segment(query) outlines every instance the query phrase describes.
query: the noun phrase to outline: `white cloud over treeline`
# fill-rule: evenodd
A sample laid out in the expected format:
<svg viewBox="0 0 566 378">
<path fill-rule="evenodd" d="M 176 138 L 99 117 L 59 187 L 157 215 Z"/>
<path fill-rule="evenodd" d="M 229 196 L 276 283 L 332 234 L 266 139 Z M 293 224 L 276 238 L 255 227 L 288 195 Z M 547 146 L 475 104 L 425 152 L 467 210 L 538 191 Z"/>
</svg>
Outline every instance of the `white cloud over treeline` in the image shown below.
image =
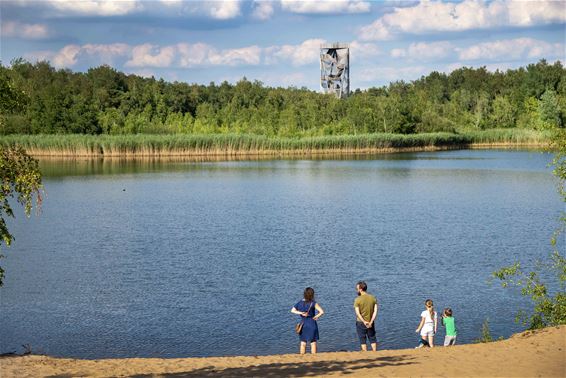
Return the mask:
<svg viewBox="0 0 566 378">
<path fill-rule="evenodd" d="M 463 47 L 459 47 L 452 42 L 447 41 L 411 43 L 407 48 L 395 48 L 390 51 L 391 58 L 402 58 L 414 61 L 436 61 L 451 58 L 467 61 L 474 60 L 480 60 L 489 61 L 501 59 L 509 60 L 518 59 L 558 58 L 563 60 L 566 58 L 565 45 L 562 43 L 553 43 L 542 40 L 531 38 L 517 38 L 513 39 L 500 40 L 478 43 Z"/>
<path fill-rule="evenodd" d="M 276 45 L 265 47 L 260 47 L 256 45 L 227 49 L 220 49 L 205 43 L 180 43 L 163 46 L 149 43 L 130 45 L 124 43 L 104 44 L 67 45 L 57 51 L 40 51 L 30 54 L 29 58 L 40 60 L 49 60 L 57 67 L 72 67 L 82 62 L 89 65 L 98 64 L 114 64 L 119 61 L 126 67 L 188 68 L 202 66 L 232 66 L 289 63 L 294 66 L 301 66 L 318 62 L 320 45 L 328 42 L 323 39 L 309 39 L 297 44 Z M 362 59 L 379 55 L 380 51 L 375 44 L 353 41 L 350 45 L 352 56 Z"/>
<path fill-rule="evenodd" d="M 541 0 L 533 1 L 503 0 L 488 1 L 478 0 L 466 0 L 459 2 L 423 1 L 413 6 L 395 8 L 392 12 L 381 16 L 369 25 L 364 26 L 359 29 L 359 39 L 371 41 L 392 39 L 400 34 L 418 34 L 440 32 L 454 32 L 478 29 L 483 29 L 505 27 L 523 27 L 566 22 L 566 13 L 564 1 Z"/>
</svg>

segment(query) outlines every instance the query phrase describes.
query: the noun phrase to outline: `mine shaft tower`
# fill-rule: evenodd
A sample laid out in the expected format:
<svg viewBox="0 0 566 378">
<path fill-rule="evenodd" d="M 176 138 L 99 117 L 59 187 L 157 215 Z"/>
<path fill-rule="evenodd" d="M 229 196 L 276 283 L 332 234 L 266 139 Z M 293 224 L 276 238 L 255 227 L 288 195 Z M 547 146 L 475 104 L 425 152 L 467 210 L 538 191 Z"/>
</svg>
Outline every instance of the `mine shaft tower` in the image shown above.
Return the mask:
<svg viewBox="0 0 566 378">
<path fill-rule="evenodd" d="M 344 98 L 348 96 L 350 88 L 349 75 L 349 45 L 342 43 L 334 43 L 330 44 L 322 44 L 320 47 L 320 57 L 321 79 L 320 83 L 322 92 L 325 93 L 333 94 L 338 98 Z"/>
</svg>

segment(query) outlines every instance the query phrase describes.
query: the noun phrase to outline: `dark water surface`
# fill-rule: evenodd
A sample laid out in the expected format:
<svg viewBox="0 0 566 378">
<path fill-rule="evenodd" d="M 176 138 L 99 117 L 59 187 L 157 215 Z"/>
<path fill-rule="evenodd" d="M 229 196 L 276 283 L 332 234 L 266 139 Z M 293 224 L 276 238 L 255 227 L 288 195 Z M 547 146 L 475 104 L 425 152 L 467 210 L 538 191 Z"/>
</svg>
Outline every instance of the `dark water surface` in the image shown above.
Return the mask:
<svg viewBox="0 0 566 378">
<path fill-rule="evenodd" d="M 425 298 L 433 298 L 438 309 L 452 306 L 459 330 L 458 343 L 467 343 L 478 337 L 483 320 L 489 318 L 493 336 L 508 336 L 522 328 L 512 321 L 521 300 L 517 294 L 486 283 L 493 270 L 516 261 L 531 262 L 550 253 L 549 242 L 562 206 L 548 163 L 552 156 L 538 152 L 477 150 L 383 155 L 360 159 L 235 161 L 230 162 L 92 161 L 42 162 L 47 195 L 41 216 L 25 219 L 20 208 L 10 227 L 17 239 L 2 261 L 8 274 L 1 295 L 0 352 L 22 349 L 20 345 L 28 342 L 35 351 L 52 355 L 91 358 L 147 356 L 169 357 L 284 353 L 296 351 L 298 342 L 293 330 L 296 319 L 288 310 L 300 299 L 304 286 L 313 286 L 326 314 L 320 321 L 320 351 L 351 350 L 358 349 L 352 308 L 356 280 L 365 279 L 381 304 L 377 325 L 381 348 L 400 348 L 416 346 L 416 328 Z"/>
</svg>

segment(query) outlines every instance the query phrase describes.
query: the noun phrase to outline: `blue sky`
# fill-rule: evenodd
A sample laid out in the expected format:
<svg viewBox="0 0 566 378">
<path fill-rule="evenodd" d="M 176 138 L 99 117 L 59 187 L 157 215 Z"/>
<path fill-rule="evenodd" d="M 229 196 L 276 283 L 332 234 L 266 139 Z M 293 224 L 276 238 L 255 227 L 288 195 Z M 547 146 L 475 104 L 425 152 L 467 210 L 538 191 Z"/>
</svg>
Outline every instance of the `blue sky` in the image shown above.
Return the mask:
<svg viewBox="0 0 566 378">
<path fill-rule="evenodd" d="M 348 42 L 351 47 L 351 88 L 365 88 L 382 85 L 397 80 L 411 80 L 433 71 L 449 72 L 461 66 L 485 66 L 490 70 L 514 68 L 543 59 L 565 61 L 566 1 L 494 1 L 466 0 L 454 2 L 444 1 L 391 1 L 375 2 L 359 0 L 297 1 L 293 0 L 259 1 L 104 0 L 41 0 L 2 0 L 0 4 L 1 32 L 0 51 L 2 63 L 7 65 L 14 58 L 23 57 L 29 60 L 49 60 L 56 67 L 81 71 L 105 63 L 125 72 L 193 83 L 235 82 L 244 76 L 251 80 L 259 80 L 270 86 L 293 86 L 319 89 L 319 45 L 324 42 Z"/>
</svg>

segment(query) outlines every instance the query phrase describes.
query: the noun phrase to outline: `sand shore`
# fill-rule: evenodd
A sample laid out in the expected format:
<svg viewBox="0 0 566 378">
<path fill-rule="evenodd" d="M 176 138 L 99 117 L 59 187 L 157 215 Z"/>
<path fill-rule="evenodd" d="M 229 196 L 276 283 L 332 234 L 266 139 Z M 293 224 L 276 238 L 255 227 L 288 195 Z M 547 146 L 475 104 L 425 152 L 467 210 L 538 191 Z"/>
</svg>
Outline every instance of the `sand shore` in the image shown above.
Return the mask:
<svg viewBox="0 0 566 378">
<path fill-rule="evenodd" d="M 0 357 L 0 377 L 91 376 L 99 377 L 122 376 L 208 377 L 224 376 L 237 377 L 320 376 L 347 375 L 351 377 L 404 377 L 433 376 L 456 377 L 566 377 L 566 326 L 548 328 L 534 332 L 527 332 L 515 335 L 506 340 L 485 344 L 462 345 L 449 348 L 390 350 L 383 350 L 376 352 L 347 352 L 321 353 L 317 355 L 284 355 L 166 359 L 144 358 L 92 360 L 63 359 L 44 356 Z"/>
</svg>

